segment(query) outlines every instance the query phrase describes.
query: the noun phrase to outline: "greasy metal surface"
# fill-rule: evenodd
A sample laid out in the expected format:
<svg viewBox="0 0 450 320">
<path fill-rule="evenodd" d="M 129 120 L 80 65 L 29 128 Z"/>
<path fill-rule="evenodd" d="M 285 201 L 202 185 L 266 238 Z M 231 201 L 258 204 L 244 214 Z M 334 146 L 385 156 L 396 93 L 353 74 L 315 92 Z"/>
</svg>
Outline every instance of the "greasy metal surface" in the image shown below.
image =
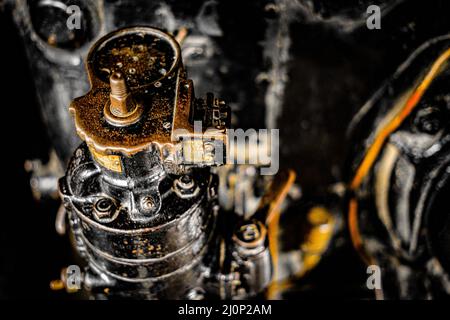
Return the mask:
<svg viewBox="0 0 450 320">
<path fill-rule="evenodd" d="M 135 27 L 120 30 L 112 33 L 99 40 L 89 52 L 87 60 L 88 71 L 91 84 L 91 89 L 85 96 L 75 99 L 70 106 L 70 111 L 74 117 L 77 134 L 93 149 L 98 153 L 105 154 L 118 152 L 130 156 L 153 146 L 159 148 L 162 154 L 164 148 L 170 152 L 175 162 L 189 164 L 200 162 L 209 165 L 215 165 L 214 152 L 215 146 L 220 143 L 223 151 L 226 145 L 226 126 L 230 120 L 229 108 L 222 102 L 208 94 L 205 101 L 194 99 L 192 82 L 188 81 L 182 65 L 179 44 L 169 35 L 150 27 Z M 123 77 L 125 91 L 120 98 L 114 91 L 118 81 L 110 80 L 117 76 Z M 118 116 L 113 113 L 123 103 L 123 109 L 132 108 L 128 116 Z M 183 138 L 180 160 L 175 154 L 174 145 Z M 207 147 L 202 143 L 212 141 L 213 150 L 206 151 Z M 202 128 L 195 130 L 194 121 L 202 121 Z M 215 109 L 220 118 L 215 119 Z"/>
<path fill-rule="evenodd" d="M 174 106 L 178 103 L 176 95 L 182 65 L 179 46 L 171 36 L 156 29 L 144 27 L 135 27 L 117 31 L 106 36 L 98 41 L 89 52 L 87 60 L 87 66 L 92 89 L 84 96 L 76 99 L 70 106 L 70 111 L 74 117 L 76 129 L 81 138 L 91 147 L 102 153 L 111 152 L 119 152 L 130 155 L 146 149 L 153 143 L 158 145 L 171 144 L 170 135 L 170 128 L 164 128 L 164 123 L 171 123 Z M 106 122 L 103 113 L 105 106 L 109 104 L 109 77 L 115 72 L 121 72 L 130 88 L 134 100 L 143 107 L 144 111 L 138 122 L 134 126 L 117 127 Z"/>
<path fill-rule="evenodd" d="M 140 87 L 154 83 L 154 82 L 176 74 L 176 69 L 181 65 L 181 55 L 179 45 L 174 38 L 168 34 L 156 29 L 141 27 L 135 27 L 116 31 L 101 39 L 93 46 L 88 55 L 88 70 L 92 82 L 95 83 L 94 77 L 108 84 L 111 75 L 117 72 L 124 74 L 128 85 L 132 88 Z"/>
<path fill-rule="evenodd" d="M 94 294 L 109 286 L 109 296 L 138 297 L 145 291 L 144 298 L 162 298 L 166 295 L 181 298 L 187 294 L 189 289 L 200 285 L 201 276 L 199 267 L 209 250 L 216 218 L 211 208 L 214 198 L 208 196 L 210 188 L 216 188 L 207 169 L 196 173 L 195 182 L 199 190 L 195 196 L 187 199 L 178 197 L 172 188 L 173 178 L 165 173 L 159 156 L 152 151 L 136 155 L 123 163 L 123 172 L 111 172 L 95 161 L 84 142 L 75 152 L 65 177 L 60 181 L 60 191 L 69 214 L 69 219 L 76 242 L 76 249 L 87 261 L 90 268 L 85 282 L 86 288 Z M 126 286 L 134 287 L 131 291 L 127 292 Z"/>
</svg>

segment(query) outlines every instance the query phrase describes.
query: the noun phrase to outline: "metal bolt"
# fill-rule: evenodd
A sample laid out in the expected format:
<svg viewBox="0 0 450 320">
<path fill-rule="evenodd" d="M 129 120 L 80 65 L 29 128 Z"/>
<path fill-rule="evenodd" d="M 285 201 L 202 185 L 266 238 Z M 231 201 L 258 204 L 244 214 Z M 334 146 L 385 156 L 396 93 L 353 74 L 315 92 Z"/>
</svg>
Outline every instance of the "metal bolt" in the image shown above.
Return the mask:
<svg viewBox="0 0 450 320">
<path fill-rule="evenodd" d="M 239 250 L 243 250 L 261 248 L 263 247 L 267 232 L 266 228 L 260 221 L 254 220 L 241 225 L 238 229 L 233 236 L 233 240 L 238 246 Z"/>
<path fill-rule="evenodd" d="M 191 198 L 197 196 L 199 189 L 196 185 L 193 179 L 188 175 L 184 175 L 174 181 L 173 191 L 181 198 L 188 199 L 186 198 Z"/>
<path fill-rule="evenodd" d="M 142 105 L 135 103 L 134 99 L 129 91 L 122 73 L 116 72 L 110 76 L 110 86 L 111 90 L 110 95 L 110 104 L 105 105 L 104 112 L 106 119 L 112 124 L 118 126 L 125 126 L 130 125 L 138 121 L 143 112 L 143 108 Z"/>
<path fill-rule="evenodd" d="M 111 218 L 111 217 L 115 210 L 115 208 L 114 204 L 112 200 L 108 198 L 101 198 L 95 203 L 94 208 L 94 209 L 96 216 L 100 219 L 106 219 Z"/>
<path fill-rule="evenodd" d="M 141 202 L 141 206 L 143 210 L 149 211 L 153 209 L 155 205 L 155 201 L 154 201 L 153 197 L 149 196 L 145 196 L 147 197 L 142 198 Z"/>
<path fill-rule="evenodd" d="M 122 74 L 118 72 L 112 74 L 110 78 L 110 83 L 111 91 L 110 95 L 111 105 L 111 112 L 115 115 L 121 117 L 125 116 L 131 112 L 135 107 L 133 103 L 128 99 L 129 94 L 127 86 L 124 78 Z"/>
<path fill-rule="evenodd" d="M 260 237 L 260 232 L 257 225 L 252 223 L 253 224 L 248 224 L 241 226 L 240 230 L 241 236 L 242 239 L 248 242 L 254 241 Z"/>
<path fill-rule="evenodd" d="M 189 189 L 193 188 L 195 183 L 194 182 L 192 178 L 188 175 L 184 175 L 179 179 L 178 180 L 177 185 L 182 188 L 185 189 Z"/>
</svg>

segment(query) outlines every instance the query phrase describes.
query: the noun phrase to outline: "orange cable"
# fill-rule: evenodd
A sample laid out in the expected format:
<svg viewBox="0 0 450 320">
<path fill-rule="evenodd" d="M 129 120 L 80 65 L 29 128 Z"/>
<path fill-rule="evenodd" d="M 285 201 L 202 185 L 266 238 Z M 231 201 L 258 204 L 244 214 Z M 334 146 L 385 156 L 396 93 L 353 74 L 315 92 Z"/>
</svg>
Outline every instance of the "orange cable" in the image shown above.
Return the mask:
<svg viewBox="0 0 450 320">
<path fill-rule="evenodd" d="M 440 55 L 422 81 L 408 99 L 401 111 L 385 126 L 375 138 L 373 143 L 369 148 L 366 154 L 358 168 L 356 173 L 350 185 L 350 190 L 355 191 L 358 189 L 362 182 L 369 172 L 377 158 L 385 142 L 392 132 L 394 132 L 403 122 L 406 118 L 414 109 L 439 72 L 444 63 L 450 58 L 450 48 Z M 363 242 L 359 232 L 358 221 L 358 204 L 354 195 L 349 202 L 349 226 L 350 236 L 355 249 L 359 252 L 366 263 L 371 264 L 372 259 L 363 248 Z"/>
<path fill-rule="evenodd" d="M 274 281 L 268 286 L 267 296 L 270 300 L 278 290 L 278 284 L 277 277 L 278 257 L 279 249 L 278 245 L 279 223 L 281 210 L 281 206 L 289 191 L 296 178 L 295 171 L 289 170 L 287 181 L 276 198 L 274 202 L 272 202 L 269 209 L 269 213 L 266 220 L 267 222 L 268 228 L 269 250 L 271 254 L 273 267 L 273 277 Z"/>
</svg>

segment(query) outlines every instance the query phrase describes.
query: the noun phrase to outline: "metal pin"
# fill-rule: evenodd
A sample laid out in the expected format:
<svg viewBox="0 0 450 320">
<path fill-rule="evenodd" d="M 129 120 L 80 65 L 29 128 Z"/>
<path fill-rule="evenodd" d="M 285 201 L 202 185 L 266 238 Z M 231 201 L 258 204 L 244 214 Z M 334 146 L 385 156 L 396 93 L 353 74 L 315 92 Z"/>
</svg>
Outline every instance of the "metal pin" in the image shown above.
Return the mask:
<svg viewBox="0 0 450 320">
<path fill-rule="evenodd" d="M 122 74 L 118 72 L 111 74 L 110 81 L 110 85 L 111 91 L 110 95 L 111 107 L 111 112 L 116 116 L 120 117 L 124 117 L 130 114 L 135 108 L 135 106 L 132 100 L 129 96 L 129 91 L 126 84 L 125 80 Z"/>
</svg>

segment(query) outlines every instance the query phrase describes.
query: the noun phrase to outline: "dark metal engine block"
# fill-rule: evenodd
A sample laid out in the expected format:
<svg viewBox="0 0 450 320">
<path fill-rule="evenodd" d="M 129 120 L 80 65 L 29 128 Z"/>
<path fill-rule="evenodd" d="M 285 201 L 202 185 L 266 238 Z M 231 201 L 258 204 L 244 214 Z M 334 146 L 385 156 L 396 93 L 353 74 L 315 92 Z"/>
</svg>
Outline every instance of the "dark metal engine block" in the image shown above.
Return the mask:
<svg viewBox="0 0 450 320">
<path fill-rule="evenodd" d="M 172 37 L 156 29 L 145 27 L 136 27 L 116 31 L 99 40 L 88 55 L 88 69 L 92 87 L 89 93 L 73 102 L 71 108 L 78 134 L 85 142 L 76 151 L 60 184 L 60 191 L 67 209 L 77 251 L 88 261 L 83 285 L 97 297 L 168 298 L 196 298 L 208 296 L 225 298 L 253 296 L 263 290 L 272 276 L 264 223 L 235 221 L 248 228 L 230 239 L 230 235 L 220 233 L 218 220 L 230 224 L 219 215 L 217 174 L 211 172 L 209 166 L 224 162 L 216 151 L 225 144 L 226 126 L 229 122 L 229 110 L 223 102 L 215 100 L 209 94 L 206 100 L 196 99 L 193 94 L 193 83 L 187 80 L 178 45 Z M 233 273 L 224 269 L 226 263 L 233 264 L 233 268 L 251 268 L 250 272 Z M 206 127 L 204 132 L 192 131 L 195 119 Z M 224 250 L 222 241 L 234 244 Z"/>
</svg>

